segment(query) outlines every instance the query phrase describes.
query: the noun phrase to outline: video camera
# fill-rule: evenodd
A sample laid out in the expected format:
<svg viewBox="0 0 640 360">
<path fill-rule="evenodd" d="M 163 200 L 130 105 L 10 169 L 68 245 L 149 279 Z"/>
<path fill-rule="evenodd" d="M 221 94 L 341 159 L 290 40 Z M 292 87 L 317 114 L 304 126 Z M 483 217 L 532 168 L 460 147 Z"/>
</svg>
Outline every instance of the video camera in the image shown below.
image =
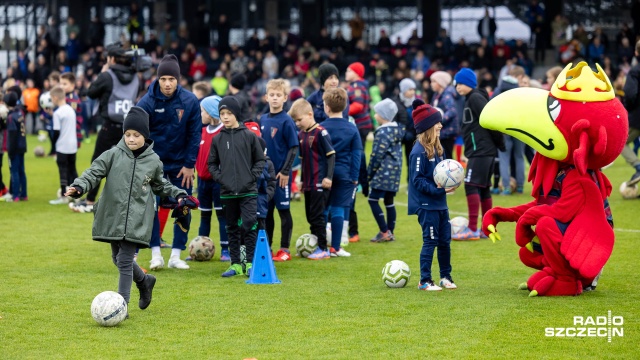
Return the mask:
<svg viewBox="0 0 640 360">
<path fill-rule="evenodd" d="M 125 59 L 127 64 L 130 66 L 133 71 L 138 72 L 145 72 L 152 67 L 152 61 L 151 57 L 147 55 L 144 49 L 138 48 L 137 46 L 130 48 L 132 49 L 127 50 L 122 47 L 122 43 L 118 42 L 107 46 L 107 56 L 112 56 L 121 58 Z"/>
</svg>

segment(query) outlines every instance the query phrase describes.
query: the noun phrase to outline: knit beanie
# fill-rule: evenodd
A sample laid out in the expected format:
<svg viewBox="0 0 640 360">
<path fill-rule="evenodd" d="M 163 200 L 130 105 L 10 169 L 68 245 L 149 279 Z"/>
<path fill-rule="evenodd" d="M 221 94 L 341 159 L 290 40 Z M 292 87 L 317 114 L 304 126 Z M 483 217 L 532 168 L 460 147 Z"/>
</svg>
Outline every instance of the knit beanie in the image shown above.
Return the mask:
<svg viewBox="0 0 640 360">
<path fill-rule="evenodd" d="M 354 62 L 348 66 L 348 70 L 349 69 L 355 72 L 359 77 L 360 78 L 364 78 L 365 70 L 364 66 L 362 63 L 358 62 Z"/>
<path fill-rule="evenodd" d="M 443 88 L 445 88 L 450 85 L 452 81 L 452 77 L 451 76 L 448 72 L 442 71 L 437 71 L 430 75 L 430 80 L 437 83 Z"/>
<path fill-rule="evenodd" d="M 4 103 L 9 107 L 15 107 L 17 104 L 18 100 L 18 96 L 15 92 L 11 91 L 7 91 L 3 98 Z"/>
<path fill-rule="evenodd" d="M 157 77 L 159 78 L 163 76 L 171 76 L 179 80 L 180 78 L 180 69 L 177 57 L 173 54 L 169 54 L 164 56 L 159 65 L 157 71 Z"/>
<path fill-rule="evenodd" d="M 416 85 L 414 81 L 413 80 L 409 78 L 404 78 L 406 79 L 401 80 L 399 84 L 399 88 L 401 93 L 403 93 L 411 89 L 416 89 Z"/>
<path fill-rule="evenodd" d="M 293 102 L 298 99 L 304 97 L 304 94 L 301 89 L 296 87 L 291 90 L 288 97 L 291 102 Z"/>
<path fill-rule="evenodd" d="M 246 77 L 242 74 L 237 74 L 232 77 L 230 82 L 231 86 L 239 90 L 245 89 L 244 88 L 246 84 Z"/>
<path fill-rule="evenodd" d="M 210 96 L 203 99 L 200 104 L 203 109 L 212 117 L 216 119 L 220 119 L 218 107 L 219 107 L 219 103 L 221 99 L 222 98 L 217 95 L 212 95 L 214 96 Z"/>
<path fill-rule="evenodd" d="M 326 63 L 321 65 L 318 69 L 318 71 L 320 82 L 320 86 L 323 87 L 325 82 L 330 76 L 334 75 L 339 78 L 339 72 L 336 66 L 330 63 Z"/>
<path fill-rule="evenodd" d="M 442 116 L 440 112 L 436 108 L 424 103 L 421 99 L 415 99 L 412 104 L 413 110 L 412 115 L 415 129 L 417 134 L 423 133 L 438 123 L 442 121 Z"/>
<path fill-rule="evenodd" d="M 129 130 L 134 130 L 141 134 L 145 139 L 150 139 L 149 120 L 149 116 L 146 111 L 141 108 L 137 106 L 133 106 L 126 115 L 124 120 L 123 127 L 123 133 Z"/>
<path fill-rule="evenodd" d="M 381 101 L 374 105 L 374 110 L 379 116 L 388 121 L 393 121 L 398 111 L 398 108 L 396 104 L 393 100 L 387 98 Z"/>
<path fill-rule="evenodd" d="M 231 96 L 225 96 L 225 97 L 221 99 L 218 105 L 218 113 L 219 113 L 224 109 L 226 109 L 230 111 L 236 118 L 239 122 L 241 121 L 239 117 L 241 112 L 241 110 L 240 105 L 235 97 Z"/>
<path fill-rule="evenodd" d="M 477 79 L 476 75 L 471 69 L 467 68 L 463 68 L 454 76 L 455 84 L 462 84 L 467 86 L 473 89 L 477 87 Z"/>
</svg>

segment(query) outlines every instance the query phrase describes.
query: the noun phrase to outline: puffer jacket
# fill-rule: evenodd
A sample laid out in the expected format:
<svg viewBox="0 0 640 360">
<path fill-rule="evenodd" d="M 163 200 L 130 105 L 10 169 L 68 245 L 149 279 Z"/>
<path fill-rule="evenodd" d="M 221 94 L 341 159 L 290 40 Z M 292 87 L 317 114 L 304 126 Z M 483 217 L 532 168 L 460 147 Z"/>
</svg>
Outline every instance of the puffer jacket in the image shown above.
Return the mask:
<svg viewBox="0 0 640 360">
<path fill-rule="evenodd" d="M 384 191 L 397 192 L 399 188 L 402 165 L 402 149 L 403 129 L 395 122 L 390 122 L 378 127 L 375 132 L 372 151 L 367 172 L 367 176 L 370 188 Z"/>
<path fill-rule="evenodd" d="M 103 178 L 108 177 L 101 195 L 95 206 L 95 216 L 93 224 L 92 235 L 94 240 L 107 242 L 125 240 L 133 242 L 145 247 L 149 246 L 155 213 L 155 199 L 154 194 L 163 197 L 177 197 L 182 194 L 187 195 L 185 191 L 174 186 L 163 177 L 162 163 L 157 155 L 153 150 L 153 144 L 152 140 L 147 140 L 148 148 L 136 158 L 122 138 L 117 145 L 99 156 L 83 174 L 74 181 L 71 187 L 79 187 L 83 194 L 98 186 Z"/>
</svg>

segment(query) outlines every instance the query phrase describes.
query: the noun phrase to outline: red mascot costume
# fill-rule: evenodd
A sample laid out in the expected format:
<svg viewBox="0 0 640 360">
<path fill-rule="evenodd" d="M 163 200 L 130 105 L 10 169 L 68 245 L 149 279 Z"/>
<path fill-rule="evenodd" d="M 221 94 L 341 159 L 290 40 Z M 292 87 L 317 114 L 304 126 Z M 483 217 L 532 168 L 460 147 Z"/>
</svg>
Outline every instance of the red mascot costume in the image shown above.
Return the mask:
<svg viewBox="0 0 640 360">
<path fill-rule="evenodd" d="M 505 133 L 521 140 L 537 150 L 529 172 L 529 180 L 533 185 L 532 195 L 536 200 L 513 208 L 494 207 L 483 218 L 482 231 L 494 241 L 501 239 L 496 229 L 498 222 L 516 222 L 515 240 L 520 247 L 519 256 L 524 264 L 537 270 L 520 289 L 530 290 L 529 296 L 577 296 L 594 281 L 611 255 L 614 243 L 613 221 L 607 199 L 611 192 L 611 183 L 599 169 L 614 161 L 622 151 L 628 136 L 628 113 L 615 95 L 610 81 L 600 66 L 596 65 L 598 71 L 594 72 L 584 61 L 572 68 L 572 64 L 566 66 L 549 91 L 531 88 L 517 88 L 501 94 L 489 102 L 481 114 L 480 123 L 483 127 Z"/>
</svg>

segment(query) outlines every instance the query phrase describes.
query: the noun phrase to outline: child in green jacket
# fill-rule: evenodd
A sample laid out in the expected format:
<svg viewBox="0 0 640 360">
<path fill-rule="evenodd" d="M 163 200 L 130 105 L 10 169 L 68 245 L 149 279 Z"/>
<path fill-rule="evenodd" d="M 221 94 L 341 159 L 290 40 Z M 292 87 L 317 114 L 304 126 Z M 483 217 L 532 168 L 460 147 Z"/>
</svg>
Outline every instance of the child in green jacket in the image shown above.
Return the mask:
<svg viewBox="0 0 640 360">
<path fill-rule="evenodd" d="M 136 283 L 140 293 L 139 307 L 144 310 L 149 306 L 156 279 L 153 275 L 146 275 L 134 261 L 134 257 L 137 247 L 149 247 L 155 212 L 155 195 L 178 198 L 179 206 L 184 203 L 187 196 L 186 191 L 174 186 L 163 177 L 163 165 L 158 156 L 153 150 L 153 141 L 149 139 L 149 116 L 142 108 L 134 106 L 127 114 L 123 124 L 124 137 L 116 146 L 100 155 L 83 174 L 74 181 L 64 195 L 78 198 L 97 186 L 103 178 L 107 178 L 101 197 L 94 208 L 95 214 L 92 232 L 93 240 L 111 243 L 113 261 L 118 268 L 120 274 L 118 292 L 128 304 L 132 282 Z"/>
</svg>

